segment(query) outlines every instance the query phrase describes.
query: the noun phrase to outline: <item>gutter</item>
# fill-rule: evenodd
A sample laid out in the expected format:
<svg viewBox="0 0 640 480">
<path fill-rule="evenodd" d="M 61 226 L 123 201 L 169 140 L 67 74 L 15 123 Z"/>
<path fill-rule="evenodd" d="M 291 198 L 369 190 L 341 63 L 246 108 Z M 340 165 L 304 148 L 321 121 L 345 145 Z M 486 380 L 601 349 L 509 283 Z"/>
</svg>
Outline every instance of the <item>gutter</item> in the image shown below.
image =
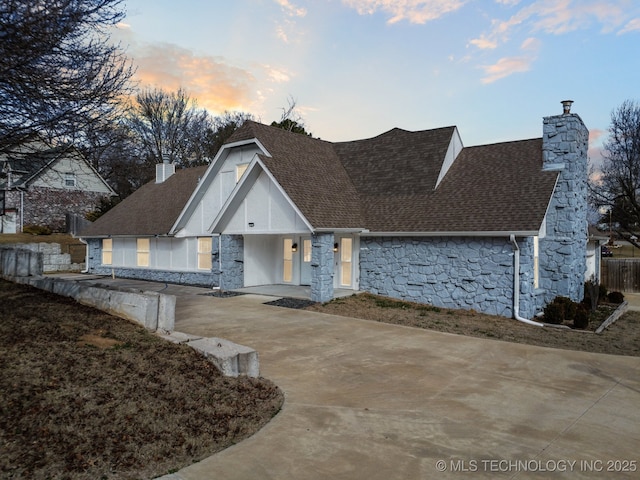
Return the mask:
<svg viewBox="0 0 640 480">
<path fill-rule="evenodd" d="M 511 234 L 509 238 L 514 248 L 514 271 L 513 300 L 513 318 L 518 321 L 531 325 L 542 327 L 544 327 L 543 323 L 538 322 L 524 318 L 519 315 L 519 292 L 520 288 L 519 279 L 520 255 L 520 250 L 515 238 L 515 234 Z"/>
</svg>

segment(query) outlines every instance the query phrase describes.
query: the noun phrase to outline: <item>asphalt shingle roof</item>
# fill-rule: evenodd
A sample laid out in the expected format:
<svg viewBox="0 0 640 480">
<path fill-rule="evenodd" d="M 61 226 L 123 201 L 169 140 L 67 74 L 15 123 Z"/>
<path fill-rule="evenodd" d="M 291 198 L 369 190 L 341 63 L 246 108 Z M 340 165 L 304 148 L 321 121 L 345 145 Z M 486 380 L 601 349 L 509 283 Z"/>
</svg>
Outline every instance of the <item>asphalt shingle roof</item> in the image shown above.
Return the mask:
<svg viewBox="0 0 640 480">
<path fill-rule="evenodd" d="M 162 235 L 168 234 L 205 172 L 207 167 L 203 166 L 179 170 L 165 181 L 156 185 L 155 180 L 144 185 L 102 216 L 78 235 L 83 237 L 108 236 L 139 236 Z"/>
<path fill-rule="evenodd" d="M 464 148 L 437 187 L 436 183 L 448 148 L 456 127 L 413 132 L 395 129 L 370 139 L 333 143 L 248 121 L 231 136 L 227 143 L 257 139 L 270 153 L 259 157 L 275 179 L 315 229 L 362 229 L 383 233 L 405 232 L 426 233 L 513 232 L 538 230 L 542 222 L 558 176 L 557 172 L 542 171 L 542 138 Z M 86 236 L 168 234 L 205 171 L 205 166 L 179 171 L 162 184 L 148 183 L 82 233 Z"/>
</svg>

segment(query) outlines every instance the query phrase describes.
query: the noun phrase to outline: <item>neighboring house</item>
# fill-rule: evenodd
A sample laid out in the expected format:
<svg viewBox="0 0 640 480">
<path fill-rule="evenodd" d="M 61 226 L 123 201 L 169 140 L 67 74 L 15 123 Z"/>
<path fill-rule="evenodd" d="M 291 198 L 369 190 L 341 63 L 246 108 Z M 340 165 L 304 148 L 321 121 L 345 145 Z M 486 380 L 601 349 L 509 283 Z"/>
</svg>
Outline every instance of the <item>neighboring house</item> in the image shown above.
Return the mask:
<svg viewBox="0 0 640 480">
<path fill-rule="evenodd" d="M 142 187 L 82 233 L 89 244 L 89 270 L 93 273 L 231 288 L 269 284 L 310 285 L 312 301 L 330 301 L 336 288 L 360 290 L 443 307 L 470 309 L 497 315 L 532 317 L 558 294 L 581 300 L 586 266 L 587 226 L 587 155 L 588 131 L 578 115 L 570 113 L 568 103 L 563 114 L 543 119 L 543 138 L 464 148 L 456 126 L 416 132 L 395 129 L 366 140 L 333 143 L 247 121 L 221 149 L 208 167 L 174 171 L 174 164 L 158 164 L 156 181 Z"/>
<path fill-rule="evenodd" d="M 0 215 L 1 213 L 0 233 L 12 233 L 21 232 L 24 226 L 33 225 L 49 227 L 53 231 L 65 231 L 67 213 L 83 216 L 97 207 L 101 198 L 116 195 L 113 190 L 75 147 L 67 145 L 55 147 L 48 146 L 42 141 L 31 138 L 10 153 L 0 153 L 0 200 Z"/>
<path fill-rule="evenodd" d="M 593 281 L 597 283 L 601 283 L 601 253 L 602 247 L 609 241 L 609 236 L 602 233 L 594 226 L 588 226 L 588 239 L 586 255 L 586 262 L 585 281 Z"/>
</svg>

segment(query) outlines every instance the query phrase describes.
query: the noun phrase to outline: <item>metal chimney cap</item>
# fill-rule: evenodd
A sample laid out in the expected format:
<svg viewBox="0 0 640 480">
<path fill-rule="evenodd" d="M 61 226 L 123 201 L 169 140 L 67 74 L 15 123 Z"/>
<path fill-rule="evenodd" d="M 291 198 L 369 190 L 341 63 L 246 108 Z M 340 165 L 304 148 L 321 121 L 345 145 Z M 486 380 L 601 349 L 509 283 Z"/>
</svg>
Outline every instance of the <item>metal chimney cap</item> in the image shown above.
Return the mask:
<svg viewBox="0 0 640 480">
<path fill-rule="evenodd" d="M 563 114 L 566 115 L 571 113 L 571 106 L 574 101 L 572 100 L 563 100 L 561 102 L 563 106 Z"/>
</svg>

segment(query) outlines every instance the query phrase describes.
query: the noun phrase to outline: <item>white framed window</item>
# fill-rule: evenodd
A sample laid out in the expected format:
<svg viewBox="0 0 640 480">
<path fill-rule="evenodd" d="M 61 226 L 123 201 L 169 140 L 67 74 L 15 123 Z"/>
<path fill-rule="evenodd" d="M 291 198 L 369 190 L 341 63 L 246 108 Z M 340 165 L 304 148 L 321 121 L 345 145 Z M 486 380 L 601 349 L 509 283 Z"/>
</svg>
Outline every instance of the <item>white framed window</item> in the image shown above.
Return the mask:
<svg viewBox="0 0 640 480">
<path fill-rule="evenodd" d="M 138 238 L 136 241 L 137 266 L 149 266 L 150 248 L 150 243 L 149 238 Z"/>
<path fill-rule="evenodd" d="M 352 282 L 352 260 L 353 262 L 352 253 L 352 238 L 345 237 L 340 239 L 340 269 L 341 267 L 340 284 L 342 286 L 351 286 Z"/>
<path fill-rule="evenodd" d="M 245 164 L 240 164 L 236 166 L 236 183 L 239 182 L 242 177 L 246 171 L 249 165 L 248 163 L 243 163 Z"/>
<path fill-rule="evenodd" d="M 533 276 L 533 285 L 534 289 L 539 288 L 539 237 L 534 235 L 533 240 L 533 265 L 534 269 Z"/>
<path fill-rule="evenodd" d="M 198 242 L 197 261 L 198 269 L 202 270 L 206 270 L 210 271 L 212 268 L 212 237 L 198 237 Z"/>
<path fill-rule="evenodd" d="M 64 183 L 65 187 L 76 187 L 76 175 L 73 173 L 65 173 L 64 178 Z"/>
<path fill-rule="evenodd" d="M 292 250 L 293 244 L 293 239 L 289 238 L 285 238 L 283 242 L 283 282 L 287 283 L 291 283 L 293 279 L 293 254 Z"/>
<path fill-rule="evenodd" d="M 112 239 L 102 239 L 102 265 L 112 265 L 113 257 L 113 243 Z"/>
</svg>

